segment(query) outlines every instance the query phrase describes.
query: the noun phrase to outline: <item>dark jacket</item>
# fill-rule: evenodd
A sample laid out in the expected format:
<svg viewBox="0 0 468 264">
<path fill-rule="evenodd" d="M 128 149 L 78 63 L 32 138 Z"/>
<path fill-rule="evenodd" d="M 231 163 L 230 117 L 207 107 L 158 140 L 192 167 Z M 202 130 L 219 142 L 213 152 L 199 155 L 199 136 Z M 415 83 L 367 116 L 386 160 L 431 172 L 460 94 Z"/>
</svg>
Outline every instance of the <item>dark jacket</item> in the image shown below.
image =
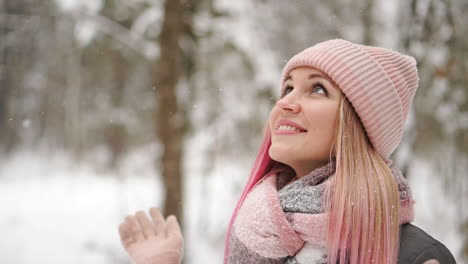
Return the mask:
<svg viewBox="0 0 468 264">
<path fill-rule="evenodd" d="M 398 260 L 398 264 L 422 264 L 426 261 L 432 259 L 438 260 L 440 264 L 455 264 L 456 262 L 453 256 L 446 246 L 429 235 L 419 228 L 411 224 L 405 224 L 401 226 L 400 247 Z"/>
</svg>

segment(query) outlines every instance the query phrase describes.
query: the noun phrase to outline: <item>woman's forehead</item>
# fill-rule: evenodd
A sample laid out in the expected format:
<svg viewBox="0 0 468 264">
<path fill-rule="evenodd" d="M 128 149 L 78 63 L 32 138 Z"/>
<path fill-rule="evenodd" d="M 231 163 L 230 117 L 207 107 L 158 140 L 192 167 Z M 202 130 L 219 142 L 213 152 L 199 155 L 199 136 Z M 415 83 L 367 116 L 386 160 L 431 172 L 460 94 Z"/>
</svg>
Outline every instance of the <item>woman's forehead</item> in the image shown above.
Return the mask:
<svg viewBox="0 0 468 264">
<path fill-rule="evenodd" d="M 318 77 L 326 79 L 329 79 L 329 77 L 321 71 L 315 68 L 306 66 L 301 66 L 303 67 L 299 67 L 292 69 L 285 79 L 285 81 L 288 80 L 293 80 L 294 76 L 300 74 L 306 74 L 310 75 L 308 77 L 309 79 L 313 78 Z"/>
</svg>

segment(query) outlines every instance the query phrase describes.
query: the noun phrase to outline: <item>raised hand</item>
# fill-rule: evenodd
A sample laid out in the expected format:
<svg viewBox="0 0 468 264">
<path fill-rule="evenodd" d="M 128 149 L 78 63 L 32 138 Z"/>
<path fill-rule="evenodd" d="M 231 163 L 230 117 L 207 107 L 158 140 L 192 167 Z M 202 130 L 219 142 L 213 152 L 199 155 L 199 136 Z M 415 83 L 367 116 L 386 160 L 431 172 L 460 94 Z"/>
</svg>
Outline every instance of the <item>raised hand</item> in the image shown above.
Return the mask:
<svg viewBox="0 0 468 264">
<path fill-rule="evenodd" d="M 150 211 L 151 221 L 147 216 L 144 211 L 139 211 L 134 215 L 127 216 L 124 221 L 119 226 L 119 233 L 122 244 L 129 255 L 136 264 L 179 264 L 183 256 L 183 237 L 177 219 L 172 215 L 165 220 L 161 214 L 159 209 L 151 208 Z"/>
</svg>

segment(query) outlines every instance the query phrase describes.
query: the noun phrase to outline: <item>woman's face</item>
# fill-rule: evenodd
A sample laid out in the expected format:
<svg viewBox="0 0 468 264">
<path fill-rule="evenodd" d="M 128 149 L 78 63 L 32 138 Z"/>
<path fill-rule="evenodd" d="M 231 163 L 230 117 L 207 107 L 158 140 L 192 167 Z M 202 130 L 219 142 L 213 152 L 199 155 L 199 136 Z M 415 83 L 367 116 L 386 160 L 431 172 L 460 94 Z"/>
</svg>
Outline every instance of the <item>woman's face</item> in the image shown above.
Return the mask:
<svg viewBox="0 0 468 264">
<path fill-rule="evenodd" d="M 335 124 L 338 114 L 338 108 L 341 92 L 331 79 L 319 70 L 309 67 L 300 67 L 292 70 L 283 85 L 282 96 L 275 105 L 270 114 L 269 123 L 272 143 L 268 153 L 272 159 L 288 165 L 293 168 L 299 177 L 303 176 L 318 167 L 324 165 L 328 162 L 332 143 L 335 132 Z"/>
</svg>

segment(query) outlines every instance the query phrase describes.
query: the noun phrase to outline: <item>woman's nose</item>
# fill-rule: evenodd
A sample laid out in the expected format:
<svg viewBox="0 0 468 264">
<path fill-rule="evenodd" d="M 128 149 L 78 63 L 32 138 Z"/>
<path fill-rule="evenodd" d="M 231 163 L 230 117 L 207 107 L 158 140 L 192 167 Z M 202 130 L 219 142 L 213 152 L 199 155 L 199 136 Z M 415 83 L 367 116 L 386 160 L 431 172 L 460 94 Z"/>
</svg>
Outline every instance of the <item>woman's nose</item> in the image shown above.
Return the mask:
<svg viewBox="0 0 468 264">
<path fill-rule="evenodd" d="M 278 101 L 277 102 L 277 106 L 281 108 L 283 110 L 288 112 L 297 113 L 299 112 L 301 108 L 299 103 L 289 100 L 285 98 L 283 98 Z"/>
</svg>

